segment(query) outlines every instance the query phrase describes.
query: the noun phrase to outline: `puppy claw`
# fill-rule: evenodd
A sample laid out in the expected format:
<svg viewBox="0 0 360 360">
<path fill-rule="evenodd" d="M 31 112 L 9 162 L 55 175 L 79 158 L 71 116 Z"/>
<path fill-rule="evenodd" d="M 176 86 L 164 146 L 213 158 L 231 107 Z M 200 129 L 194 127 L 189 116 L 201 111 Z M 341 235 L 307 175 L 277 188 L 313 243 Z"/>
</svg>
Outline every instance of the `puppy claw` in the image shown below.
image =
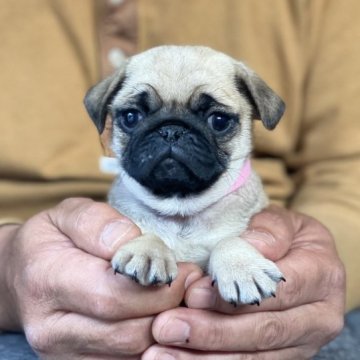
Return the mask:
<svg viewBox="0 0 360 360">
<path fill-rule="evenodd" d="M 231 299 L 229 303 L 235 308 L 237 308 L 237 302 L 236 301 L 232 299 L 232 301 Z"/>
<path fill-rule="evenodd" d="M 114 275 L 118 274 L 116 273 L 121 274 L 120 269 L 119 271 L 119 267 L 115 267 L 117 268 L 114 268 Z"/>
<path fill-rule="evenodd" d="M 265 292 L 256 280 L 257 279 L 253 278 L 253 282 L 260 296 L 260 298 L 265 298 L 267 297 Z"/>
<path fill-rule="evenodd" d="M 169 276 L 167 281 L 166 284 L 170 287 L 173 281 L 173 280 L 172 276 Z"/>
<path fill-rule="evenodd" d="M 274 270 L 274 268 L 270 270 L 268 269 L 263 269 L 264 272 L 273 282 L 278 283 L 281 281 L 287 282 L 286 281 L 286 280 L 283 276 L 281 272 L 276 268 Z"/>
<path fill-rule="evenodd" d="M 130 275 L 130 278 L 137 283 L 139 283 L 139 280 L 137 276 L 137 272 L 136 269 L 133 273 L 133 274 Z"/>
<path fill-rule="evenodd" d="M 214 287 L 217 281 L 216 278 L 212 280 L 211 285 L 213 287 Z"/>
<path fill-rule="evenodd" d="M 151 281 L 151 285 L 157 285 L 161 282 L 160 281 L 156 275 L 154 275 Z"/>
</svg>

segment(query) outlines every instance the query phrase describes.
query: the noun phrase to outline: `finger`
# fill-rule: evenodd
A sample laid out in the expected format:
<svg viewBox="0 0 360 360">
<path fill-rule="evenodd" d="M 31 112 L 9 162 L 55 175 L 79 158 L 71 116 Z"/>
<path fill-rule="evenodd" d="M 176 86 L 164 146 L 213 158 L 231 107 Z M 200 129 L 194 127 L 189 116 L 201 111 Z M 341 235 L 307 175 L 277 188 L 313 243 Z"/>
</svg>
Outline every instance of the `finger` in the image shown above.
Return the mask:
<svg viewBox="0 0 360 360">
<path fill-rule="evenodd" d="M 70 239 L 79 248 L 93 255 L 109 260 L 120 245 L 140 235 L 140 231 L 136 225 L 113 208 L 106 204 L 83 198 L 71 198 L 64 201 L 54 208 L 49 210 L 47 214 L 54 225 L 58 229 Z"/>
<path fill-rule="evenodd" d="M 315 344 L 319 343 L 323 344 L 329 340 L 328 336 L 334 335 L 335 330 L 339 332 L 341 317 L 328 317 L 328 308 L 321 303 L 306 305 L 286 311 L 278 312 L 263 312 L 230 316 L 210 311 L 179 308 L 167 311 L 157 316 L 153 324 L 152 330 L 154 338 L 159 344 L 175 346 L 205 351 L 241 351 L 246 352 L 282 349 L 308 343 Z M 329 332 L 333 326 L 334 331 Z"/>
<path fill-rule="evenodd" d="M 117 320 L 156 314 L 162 311 L 176 307 L 181 303 L 186 289 L 191 283 L 202 276 L 202 271 L 194 264 L 178 264 L 178 275 L 171 285 L 145 287 L 124 276 L 114 273 L 109 263 L 101 259 L 95 258 L 88 259 L 89 255 L 81 253 L 79 256 L 67 259 L 67 268 L 62 268 L 60 263 L 54 264 L 53 272 L 54 276 L 51 280 L 50 286 L 55 292 L 54 306 L 59 309 L 75 312 L 101 319 Z M 76 274 L 73 269 L 82 268 Z"/>
<path fill-rule="evenodd" d="M 116 322 L 108 322 L 92 319 L 78 314 L 70 313 L 57 312 L 38 323 L 29 327 L 25 327 L 25 333 L 30 345 L 40 354 L 46 354 L 50 352 L 53 355 L 58 355 L 64 359 L 74 358 L 74 354 L 100 355 L 107 355 L 116 356 L 140 354 L 152 344 L 154 340 L 151 334 L 151 325 L 154 317 L 147 317 Z"/>
<path fill-rule="evenodd" d="M 206 360 L 273 360 L 306 359 L 315 355 L 316 351 L 312 351 L 299 347 L 288 348 L 270 351 L 254 352 L 233 352 L 229 353 L 223 352 L 209 352 L 189 350 L 182 349 L 157 345 L 153 345 L 142 355 L 141 360 L 156 360 L 161 359 L 164 355 L 164 359 L 183 360 L 195 360 L 197 359 Z"/>
<path fill-rule="evenodd" d="M 275 205 L 272 205 L 253 216 L 248 227 L 248 230 L 240 236 L 254 246 L 267 258 L 271 260 L 276 261 L 283 257 L 288 251 L 294 237 L 294 226 L 290 211 Z"/>
</svg>

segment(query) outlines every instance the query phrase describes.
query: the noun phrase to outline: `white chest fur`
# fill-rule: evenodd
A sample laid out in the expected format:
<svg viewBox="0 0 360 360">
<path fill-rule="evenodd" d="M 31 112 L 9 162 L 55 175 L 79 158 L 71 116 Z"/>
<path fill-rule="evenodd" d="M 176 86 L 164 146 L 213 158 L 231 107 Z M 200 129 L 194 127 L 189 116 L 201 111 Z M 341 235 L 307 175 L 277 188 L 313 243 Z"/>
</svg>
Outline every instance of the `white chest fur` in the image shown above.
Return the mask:
<svg viewBox="0 0 360 360">
<path fill-rule="evenodd" d="M 255 173 L 252 173 L 246 184 L 235 192 L 221 197 L 216 201 L 201 211 L 186 216 L 162 214 L 150 207 L 138 196 L 133 196 L 134 192 L 129 192 L 120 176 L 116 179 L 109 195 L 110 204 L 123 214 L 129 217 L 139 226 L 143 234 L 153 234 L 159 237 L 174 253 L 178 262 L 193 262 L 205 269 L 212 250 L 219 241 L 226 238 L 239 236 L 245 230 L 252 215 L 261 210 L 267 203 L 266 196 L 259 185 L 260 181 Z"/>
</svg>

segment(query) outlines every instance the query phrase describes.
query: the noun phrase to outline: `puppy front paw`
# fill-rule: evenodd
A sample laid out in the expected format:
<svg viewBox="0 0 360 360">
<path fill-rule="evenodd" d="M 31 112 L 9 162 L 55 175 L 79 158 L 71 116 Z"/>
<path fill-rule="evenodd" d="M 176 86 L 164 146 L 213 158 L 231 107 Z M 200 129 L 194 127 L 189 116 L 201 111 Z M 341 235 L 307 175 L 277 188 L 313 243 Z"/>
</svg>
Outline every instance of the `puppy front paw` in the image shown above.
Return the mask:
<svg viewBox="0 0 360 360">
<path fill-rule="evenodd" d="M 127 276 L 144 286 L 162 284 L 166 284 L 170 285 L 177 275 L 177 267 L 175 257 L 173 253 L 160 239 L 153 235 L 149 234 L 145 234 L 129 242 L 121 247 L 116 253 L 112 259 L 111 263 L 115 273 L 119 273 Z"/>
<path fill-rule="evenodd" d="M 277 284 L 281 281 L 285 281 L 283 275 L 276 265 L 271 261 L 265 258 L 247 243 L 239 239 L 236 239 L 237 245 L 235 248 L 231 246 L 222 246 L 214 249 L 210 257 L 209 266 L 209 273 L 216 284 L 221 297 L 226 301 L 236 306 L 240 304 L 255 304 L 259 305 L 262 300 L 271 296 L 275 297 Z"/>
</svg>

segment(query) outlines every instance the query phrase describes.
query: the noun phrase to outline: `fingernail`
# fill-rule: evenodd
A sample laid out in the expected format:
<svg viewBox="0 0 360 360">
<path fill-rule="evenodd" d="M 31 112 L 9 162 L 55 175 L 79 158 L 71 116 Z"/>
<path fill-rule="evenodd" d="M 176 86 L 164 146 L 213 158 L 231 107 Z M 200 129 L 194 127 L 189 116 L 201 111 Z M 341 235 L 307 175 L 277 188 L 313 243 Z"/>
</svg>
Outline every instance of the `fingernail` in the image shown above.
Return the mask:
<svg viewBox="0 0 360 360">
<path fill-rule="evenodd" d="M 122 241 L 127 240 L 126 238 L 130 231 L 135 229 L 135 225 L 128 219 L 124 218 L 124 219 L 114 221 L 106 225 L 101 235 L 100 239 L 104 245 L 112 250 L 114 250 L 119 246 Z"/>
<path fill-rule="evenodd" d="M 191 289 L 191 291 L 187 301 L 187 306 L 192 308 L 205 309 L 211 309 L 215 307 L 216 303 L 217 296 L 215 291 L 213 289 L 203 288 L 193 288 L 195 289 Z"/>
<path fill-rule="evenodd" d="M 255 230 L 247 230 L 247 231 L 243 233 L 243 237 L 249 242 L 254 244 L 258 244 L 265 243 L 268 245 L 272 245 L 272 244 L 276 243 L 274 236 L 270 233 L 264 230 L 259 230 L 253 229 Z"/>
<path fill-rule="evenodd" d="M 179 319 L 174 318 L 170 319 L 165 323 L 160 331 L 158 341 L 163 344 L 181 344 L 185 343 L 189 341 L 190 331 L 190 325 L 184 321 Z"/>
</svg>

